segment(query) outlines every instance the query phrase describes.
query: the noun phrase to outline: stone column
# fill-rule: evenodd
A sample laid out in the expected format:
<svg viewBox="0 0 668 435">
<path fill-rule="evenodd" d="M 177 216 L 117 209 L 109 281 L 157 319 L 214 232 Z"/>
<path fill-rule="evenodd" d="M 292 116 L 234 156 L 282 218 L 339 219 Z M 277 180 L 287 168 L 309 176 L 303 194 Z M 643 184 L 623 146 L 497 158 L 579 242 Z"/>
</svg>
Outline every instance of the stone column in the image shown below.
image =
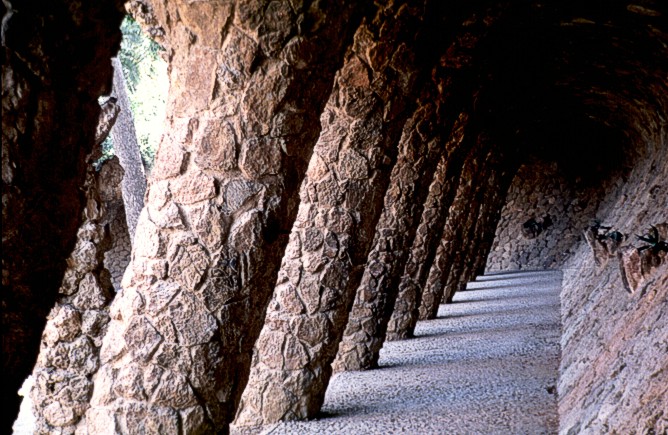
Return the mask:
<svg viewBox="0 0 668 435">
<path fill-rule="evenodd" d="M 337 78 L 333 92 L 322 118 L 324 125 L 301 190 L 301 201 L 273 298 L 268 308 L 265 324 L 257 343 L 250 380 L 244 393 L 235 424 L 241 426 L 253 426 L 278 421 L 313 417 L 319 411 L 331 373 L 330 365 L 334 358 L 374 235 L 374 229 L 379 218 L 404 121 L 409 117 L 418 83 L 417 33 L 424 17 L 424 8 L 420 1 L 405 1 L 380 6 L 375 18 L 364 23 L 355 34 L 355 41 Z"/>
<path fill-rule="evenodd" d="M 478 189 L 476 195 L 478 206 L 477 214 L 471 213 L 463 226 L 460 247 L 456 249 L 448 268 L 449 272 L 441 302 L 450 302 L 455 293 L 465 288 L 467 282 L 474 278 L 475 262 L 479 261 L 478 257 L 486 258 L 491 246 L 491 242 L 485 247 L 482 241 L 494 237 L 496 225 L 500 216 L 500 210 L 502 206 L 513 175 L 508 166 L 508 161 L 501 152 L 497 151 L 486 164 L 490 167 L 486 172 L 487 176 Z"/>
<path fill-rule="evenodd" d="M 452 147 L 448 156 L 448 171 L 441 174 L 448 181 L 444 185 L 442 180 L 434 179 L 435 197 L 429 197 L 428 203 L 434 205 L 432 209 L 426 208 L 399 285 L 399 291 L 394 308 L 389 319 L 387 329 L 387 338 L 393 340 L 411 337 L 419 314 L 418 309 L 421 303 L 423 288 L 437 249 L 455 192 L 464 158 L 472 145 L 468 139 L 463 145 L 463 125 L 453 130 L 451 140 L 447 147 Z M 478 75 L 475 51 L 481 41 L 485 39 L 490 28 L 499 18 L 504 6 L 487 9 L 484 14 L 475 14 L 464 20 L 467 24 L 456 36 L 440 61 L 441 86 L 447 88 L 448 100 L 452 100 L 455 94 L 461 103 L 465 114 L 472 113 L 480 91 L 479 84 L 471 82 L 471 78 Z M 363 363 L 358 366 L 352 365 L 351 369 L 368 367 Z M 378 356 L 376 350 L 374 364 Z"/>
<path fill-rule="evenodd" d="M 103 264 L 105 254 L 112 245 L 112 236 L 108 228 L 113 215 L 115 203 L 122 202 L 120 184 L 124 174 L 117 159 L 117 157 L 104 163 L 99 173 L 95 173 L 91 166 L 85 186 L 87 203 L 75 247 L 67 261 L 68 267 L 59 291 L 60 295 L 48 318 L 46 327 L 43 333 L 39 356 L 33 374 L 35 382 L 30 395 L 36 424 L 36 434 L 72 434 L 88 406 L 93 387 L 92 377 L 99 366 L 99 349 L 109 321 L 108 306 L 114 294 L 110 274 Z"/>
<path fill-rule="evenodd" d="M 335 371 L 356 370 L 373 367 L 377 364 L 379 352 L 385 337 L 388 322 L 393 310 L 401 275 L 412 245 L 432 179 L 441 155 L 446 160 L 457 151 L 448 147 L 452 142 L 443 145 L 444 131 L 438 127 L 431 132 L 423 126 L 428 122 L 440 127 L 449 121 L 437 117 L 436 113 L 430 114 L 419 110 L 405 126 L 400 145 L 400 155 L 391 175 L 390 186 L 386 194 L 383 212 L 377 226 L 374 240 L 360 285 L 357 290 L 343 338 L 339 346 L 338 355 L 332 367 Z M 461 119 L 456 130 L 465 123 Z M 454 106 L 456 102 L 443 102 Z M 438 96 L 434 94 L 435 101 L 440 101 Z M 426 115 L 434 118 L 424 119 Z"/>
<path fill-rule="evenodd" d="M 506 201 L 507 194 L 513 179 L 517 171 L 517 158 L 506 159 L 501 170 L 490 180 L 490 188 L 488 197 L 484 201 L 486 206 L 483 217 L 479 221 L 475 232 L 477 239 L 474 243 L 477 247 L 473 252 L 472 258 L 467 259 L 467 267 L 460 282 L 460 289 L 464 289 L 466 284 L 477 276 L 484 274 L 484 268 L 494 240 L 496 233 L 497 226 L 501 218 L 502 208 Z"/>
<path fill-rule="evenodd" d="M 296 195 L 320 129 L 319 118 L 349 39 L 360 20 L 364 2 L 343 2 L 294 4 L 287 1 L 241 1 L 151 2 L 138 6 L 152 33 L 163 35 L 170 59 L 170 92 L 167 107 L 166 131 L 159 147 L 135 237 L 132 259 L 110 311 L 112 319 L 101 350 L 101 363 L 87 420 L 90 433 L 129 432 L 139 425 L 162 433 L 226 431 L 247 378 L 254 341 L 259 333 L 296 210 Z"/>
<path fill-rule="evenodd" d="M 72 251 L 86 200 L 82 188 L 86 173 L 86 157 L 93 147 L 100 108 L 96 98 L 109 92 L 112 72 L 110 58 L 119 48 L 122 13 L 119 2 L 107 0 L 84 2 L 73 0 L 22 0 L 4 2 L 1 31 L 2 49 L 2 288 L 0 294 L 0 326 L 2 333 L 0 364 L 3 379 L 0 385 L 4 417 L 0 426 L 0 433 L 8 433 L 19 408 L 18 390 L 35 365 L 42 331 L 48 314 L 55 302 L 66 267 L 66 260 Z"/>
<path fill-rule="evenodd" d="M 111 60 L 114 71 L 112 89 L 112 95 L 117 99 L 121 109 L 115 124 L 111 131 L 115 155 L 117 156 L 124 171 L 124 176 L 122 183 L 124 211 L 131 243 L 134 237 L 139 216 L 144 204 L 144 200 L 146 189 L 146 177 L 136 133 L 132 110 L 120 59 L 116 57 Z"/>
<path fill-rule="evenodd" d="M 499 188 L 489 184 L 502 170 L 500 160 L 500 151 L 496 144 L 490 144 L 489 139 L 484 133 L 478 137 L 488 144 L 488 151 L 483 165 L 480 170 L 480 174 L 473 184 L 467 207 L 462 209 L 462 213 L 450 213 L 457 227 L 450 239 L 449 250 L 446 256 L 447 260 L 443 269 L 447 271 L 441 303 L 450 303 L 454 295 L 460 288 L 460 283 L 468 258 L 473 258 L 476 247 L 476 229 L 485 216 L 485 210 L 490 206 L 484 202 L 489 190 Z"/>
<path fill-rule="evenodd" d="M 465 158 L 472 145 L 474 137 L 465 133 L 468 116 L 463 113 L 455 125 L 445 148 L 450 151 L 443 154 L 430 187 L 418 229 L 398 287 L 399 291 L 393 312 L 387 327 L 387 339 L 391 340 L 407 338 L 412 336 L 412 330 L 417 320 L 417 309 L 420 304 L 422 289 L 437 249 L 448 214 L 450 206 L 455 196 Z M 371 366 L 350 364 L 345 367 L 346 370 L 369 368 Z"/>
<path fill-rule="evenodd" d="M 422 302 L 419 308 L 419 319 L 435 318 L 441 299 L 443 290 L 449 271 L 448 267 L 451 263 L 451 258 L 461 246 L 463 227 L 466 223 L 469 215 L 477 215 L 480 200 L 476 198 L 476 192 L 481 186 L 484 181 L 488 167 L 487 163 L 491 156 L 491 151 L 486 149 L 487 144 L 483 135 L 479 134 L 476 139 L 476 143 L 467 158 L 461 173 L 460 181 L 455 198 L 450 208 L 448 218 L 446 222 L 441 240 L 437 249 L 435 259 L 431 266 L 423 291 Z"/>
</svg>

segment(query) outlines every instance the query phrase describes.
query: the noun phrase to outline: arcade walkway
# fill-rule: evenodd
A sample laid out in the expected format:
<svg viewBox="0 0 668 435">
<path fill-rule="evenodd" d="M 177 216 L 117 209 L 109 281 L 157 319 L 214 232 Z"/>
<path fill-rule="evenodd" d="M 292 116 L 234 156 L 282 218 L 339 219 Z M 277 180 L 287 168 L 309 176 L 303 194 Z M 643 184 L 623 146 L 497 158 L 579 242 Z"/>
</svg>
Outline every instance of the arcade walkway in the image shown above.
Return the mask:
<svg viewBox="0 0 668 435">
<path fill-rule="evenodd" d="M 468 284 L 468 290 L 457 293 L 452 304 L 440 306 L 438 319 L 418 323 L 415 339 L 386 343 L 381 355 L 381 369 L 363 372 L 349 372 L 336 375 L 329 387 L 321 419 L 307 422 L 283 423 L 262 428 L 262 434 L 388 434 L 399 433 L 422 434 L 555 434 L 558 430 L 556 383 L 560 353 L 559 293 L 561 284 L 561 271 L 537 271 L 533 272 L 506 272 L 483 276 Z"/>
</svg>

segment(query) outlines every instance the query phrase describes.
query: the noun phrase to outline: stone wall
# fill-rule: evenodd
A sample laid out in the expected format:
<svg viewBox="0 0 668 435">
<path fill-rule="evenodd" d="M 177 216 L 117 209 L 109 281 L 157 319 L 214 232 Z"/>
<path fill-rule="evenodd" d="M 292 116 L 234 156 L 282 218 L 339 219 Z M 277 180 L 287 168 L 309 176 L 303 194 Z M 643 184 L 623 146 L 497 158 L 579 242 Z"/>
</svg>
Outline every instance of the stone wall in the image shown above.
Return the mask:
<svg viewBox="0 0 668 435">
<path fill-rule="evenodd" d="M 596 266 L 592 252 L 587 244 L 580 243 L 571 259 L 565 263 L 564 284 L 562 292 L 562 357 L 558 387 L 560 420 L 560 432 L 566 434 L 593 433 L 621 433 L 658 434 L 668 432 L 668 416 L 666 409 L 668 378 L 668 318 L 665 311 L 668 306 L 668 262 L 665 252 L 657 254 L 653 268 L 645 264 L 642 271 L 637 265 L 626 263 L 626 273 L 632 272 L 639 282 L 632 294 L 625 287 L 620 269 L 620 257 L 603 258 L 600 266 Z M 636 238 L 636 234 L 645 234 L 651 224 L 658 226 L 665 241 L 668 225 L 668 171 L 666 125 L 650 120 L 644 123 L 660 132 L 648 141 L 651 145 L 635 148 L 642 155 L 625 183 L 607 183 L 608 191 L 597 214 L 606 223 L 630 237 L 622 243 L 621 252 L 635 254 L 636 248 L 645 244 Z M 651 250 L 644 250 L 639 257 L 647 256 Z"/>
<path fill-rule="evenodd" d="M 520 167 L 510 187 L 497 229 L 492 249 L 488 257 L 486 271 L 546 269 L 557 269 L 563 266 L 565 260 L 571 257 L 583 239 L 582 230 L 596 219 L 596 210 L 600 200 L 599 188 L 593 187 L 578 190 L 575 180 L 568 179 L 556 163 L 534 161 L 525 164 Z M 548 214 L 553 223 L 534 238 L 529 238 L 522 233 L 523 224 L 533 217 L 540 224 Z"/>
</svg>

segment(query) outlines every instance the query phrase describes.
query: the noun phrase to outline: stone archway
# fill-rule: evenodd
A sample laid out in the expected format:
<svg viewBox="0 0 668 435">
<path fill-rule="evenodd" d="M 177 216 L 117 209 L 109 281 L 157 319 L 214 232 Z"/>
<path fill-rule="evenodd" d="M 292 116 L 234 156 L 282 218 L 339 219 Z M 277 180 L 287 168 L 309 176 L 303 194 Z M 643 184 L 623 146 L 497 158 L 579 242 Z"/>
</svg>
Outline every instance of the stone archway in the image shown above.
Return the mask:
<svg viewBox="0 0 668 435">
<path fill-rule="evenodd" d="M 566 269 L 562 343 L 571 356 L 564 358 L 559 388 L 563 432 L 609 427 L 630 431 L 660 426 L 661 392 L 653 379 L 665 379 L 665 359 L 649 351 L 648 363 L 636 356 L 668 335 L 660 311 L 666 300 L 664 233 L 667 187 L 667 11 L 659 2 L 621 3 L 468 2 L 443 5 L 427 1 L 365 2 L 213 1 L 191 2 L 131 1 L 130 10 L 168 47 L 171 86 L 168 121 L 137 228 L 136 245 L 119 294 L 109 308 L 111 321 L 102 342 L 99 371 L 86 372 L 95 382 L 91 399 L 82 401 L 89 432 L 132 432 L 141 424 L 148 430 L 191 433 L 226 430 L 236 414 L 243 425 L 314 416 L 320 406 L 342 336 L 338 369 L 374 366 L 388 326 L 391 339 L 411 336 L 418 314 L 429 318 L 442 297 L 447 301 L 483 268 L 558 264 Z M 16 382 L 6 383 L 9 398 L 33 365 L 47 312 L 52 308 L 72 248 L 83 202 L 84 159 L 92 144 L 99 95 L 108 89 L 111 71 L 107 61 L 118 49 L 121 2 L 87 5 L 65 0 L 38 8 L 33 18 L 6 2 L 3 23 L 3 366 Z M 631 237 L 620 248 L 621 255 L 588 267 L 588 249 L 576 229 L 589 215 Z M 545 224 L 545 207 L 554 225 L 531 240 L 542 245 L 528 254 L 518 254 L 518 220 Z M 544 186 L 560 204 L 562 216 L 535 198 Z M 641 233 L 648 247 L 638 250 L 632 235 Z M 595 401 L 585 400 L 594 388 L 606 391 Z M 577 358 L 595 363 L 594 373 L 587 372 Z M 610 402 L 619 394 L 624 400 L 624 410 Z M 562 180 L 555 194 L 549 173 Z"/>
</svg>

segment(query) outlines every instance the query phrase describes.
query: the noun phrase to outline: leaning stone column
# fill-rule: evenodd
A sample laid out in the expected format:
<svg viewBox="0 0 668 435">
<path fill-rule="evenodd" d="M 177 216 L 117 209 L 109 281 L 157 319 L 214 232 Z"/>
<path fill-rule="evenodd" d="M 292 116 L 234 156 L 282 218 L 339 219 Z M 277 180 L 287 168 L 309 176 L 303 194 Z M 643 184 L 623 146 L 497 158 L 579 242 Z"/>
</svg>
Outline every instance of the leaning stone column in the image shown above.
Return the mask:
<svg viewBox="0 0 668 435">
<path fill-rule="evenodd" d="M 103 263 L 105 254 L 111 246 L 113 237 L 108 230 L 116 203 L 122 203 L 120 184 L 123 174 L 117 158 L 104 162 L 98 174 L 91 167 L 85 185 L 87 203 L 75 247 L 67 262 L 68 268 L 59 291 L 60 296 L 50 314 L 42 338 L 40 352 L 33 374 L 35 382 L 30 395 L 36 424 L 36 434 L 72 434 L 87 408 L 93 387 L 92 377 L 99 365 L 99 348 L 109 321 L 108 305 L 113 297 L 114 292 L 109 273 Z"/>
<path fill-rule="evenodd" d="M 374 19 L 364 23 L 356 32 L 355 41 L 337 78 L 334 90 L 322 118 L 324 126 L 301 190 L 301 201 L 273 298 L 268 308 L 265 324 L 257 343 L 250 380 L 244 393 L 235 424 L 241 426 L 254 426 L 278 421 L 313 417 L 320 409 L 331 374 L 331 364 L 346 323 L 350 306 L 360 279 L 381 210 L 403 124 L 408 116 L 418 84 L 418 60 L 415 55 L 417 33 L 423 19 L 424 9 L 420 1 L 389 2 L 379 10 Z"/>
<path fill-rule="evenodd" d="M 422 292 L 427 275 L 434 258 L 457 186 L 463 161 L 472 144 L 470 139 L 462 145 L 463 125 L 453 130 L 448 146 L 450 150 L 447 156 L 447 172 L 442 173 L 443 180 L 434 179 L 435 197 L 429 197 L 427 207 L 432 204 L 432 209 L 426 208 L 399 285 L 399 292 L 387 328 L 387 339 L 393 340 L 411 337 L 418 317 L 418 308 L 421 304 Z M 450 94 L 459 94 L 459 98 L 464 104 L 462 109 L 466 112 L 473 112 L 473 101 L 477 99 L 478 92 L 473 87 L 469 77 L 477 75 L 476 68 L 478 57 L 475 52 L 479 42 L 485 38 L 492 24 L 498 20 L 504 6 L 488 9 L 485 14 L 469 16 L 463 31 L 456 38 L 442 57 L 440 62 L 442 79 Z M 363 364 L 359 367 L 351 366 L 349 368 L 366 368 Z M 374 365 L 378 355 L 375 351 Z"/>
<path fill-rule="evenodd" d="M 146 189 L 146 177 L 139 146 L 129 97 L 120 59 L 116 57 L 111 60 L 114 71 L 112 89 L 112 95 L 117 98 L 121 109 L 116 122 L 111 131 L 115 155 L 118 157 L 124 172 L 122 183 L 124 211 L 131 243 L 133 240 L 139 215 L 144 205 L 144 200 Z"/>
<path fill-rule="evenodd" d="M 504 158 L 500 168 L 489 177 L 489 187 L 484 199 L 481 213 L 476 223 L 472 244 L 473 248 L 469 252 L 464 263 L 464 268 L 459 281 L 458 290 L 463 290 L 468 282 L 484 272 L 484 268 L 496 233 L 496 228 L 500 220 L 502 208 L 505 202 L 508 190 L 517 169 L 516 160 Z"/>
<path fill-rule="evenodd" d="M 357 290 L 343 338 L 339 346 L 338 355 L 332 367 L 336 371 L 369 368 L 376 365 L 380 348 L 384 340 L 388 321 L 394 307 L 399 281 L 414 238 L 427 194 L 440 156 L 447 160 L 456 150 L 447 147 L 453 143 L 443 144 L 444 133 L 441 125 L 448 122 L 438 117 L 437 112 L 426 110 L 420 110 L 407 122 L 401 139 L 399 157 L 391 175 L 390 186 L 386 194 L 383 212 L 377 225 L 374 240 L 360 285 Z M 442 103 L 441 96 L 433 95 L 433 100 Z M 433 124 L 435 128 L 430 132 L 424 125 Z"/>
<path fill-rule="evenodd" d="M 0 395 L 3 399 L 3 418 L 0 424 L 0 433 L 10 433 L 13 419 L 18 413 L 20 398 L 17 393 L 22 383 L 35 366 L 41 335 L 49 311 L 53 308 L 66 267 L 66 260 L 73 249 L 86 198 L 81 190 L 86 176 L 86 156 L 91 152 L 100 108 L 96 98 L 109 92 L 112 71 L 109 59 L 119 48 L 121 33 L 119 28 L 122 16 L 118 1 L 22 0 L 4 2 L 1 30 L 2 70 L 2 287 L 0 294 L 0 325 L 2 336 L 0 351 Z"/>
<path fill-rule="evenodd" d="M 436 256 L 431 266 L 424 289 L 421 304 L 419 308 L 420 319 L 435 318 L 441 299 L 443 288 L 449 272 L 448 266 L 451 261 L 452 256 L 461 244 L 461 233 L 469 215 L 477 215 L 479 202 L 476 198 L 476 191 L 484 181 L 488 167 L 487 162 L 491 156 L 491 152 L 485 148 L 487 144 L 483 135 L 479 134 L 476 139 L 476 143 L 466 160 L 460 177 L 460 181 L 455 198 L 450 208 L 448 217 L 443 231 L 443 235 L 436 252 Z"/>
<path fill-rule="evenodd" d="M 258 335 L 297 208 L 297 193 L 320 129 L 320 115 L 350 37 L 359 22 L 365 4 L 357 1 L 292 3 L 285 0 L 242 1 L 134 2 L 133 6 L 150 26 L 149 31 L 165 39 L 170 59 L 170 87 L 166 130 L 159 148 L 136 231 L 131 262 L 123 278 L 122 289 L 110 307 L 111 321 L 101 351 L 101 367 L 95 379 L 95 388 L 87 418 L 90 433 L 130 432 L 140 425 L 148 431 L 193 433 L 226 431 L 247 378 L 254 342 Z"/>
<path fill-rule="evenodd" d="M 388 339 L 394 340 L 412 337 L 421 310 L 424 305 L 431 303 L 432 296 L 426 289 L 429 275 L 435 264 L 445 236 L 447 227 L 455 198 L 461 198 L 460 193 L 466 186 L 467 180 L 461 175 L 467 171 L 471 171 L 472 167 L 478 169 L 480 157 L 476 154 L 483 152 L 477 136 L 469 134 L 464 137 L 465 142 L 471 142 L 462 149 L 468 152 L 468 157 L 463 156 L 456 164 L 456 169 L 447 185 L 447 201 L 443 201 L 443 208 L 438 210 L 436 215 L 439 219 L 429 220 L 426 216 L 423 223 L 428 226 L 425 230 L 424 235 L 435 235 L 425 240 L 425 246 L 421 249 L 418 245 L 418 239 L 414 244 L 414 248 L 400 285 L 400 299 L 391 318 L 388 330 Z M 440 228 L 436 228 L 435 224 L 440 224 Z"/>
<path fill-rule="evenodd" d="M 420 304 L 422 289 L 436 252 L 449 211 L 450 206 L 455 196 L 465 158 L 475 140 L 471 135 L 465 133 L 468 116 L 463 114 L 455 125 L 445 149 L 452 150 L 443 154 L 431 185 L 419 226 L 398 287 L 399 291 L 393 312 L 387 327 L 387 339 L 391 340 L 402 339 L 412 336 L 412 330 L 415 326 L 417 315 L 417 309 Z M 348 364 L 344 369 L 349 370 L 369 368 L 369 365 L 361 365 Z"/>
<path fill-rule="evenodd" d="M 459 289 L 460 281 L 466 265 L 466 260 L 474 255 L 476 235 L 475 231 L 479 224 L 480 220 L 485 219 L 485 211 L 489 205 L 484 203 L 489 191 L 499 187 L 491 185 L 491 180 L 497 179 L 498 173 L 502 170 L 500 160 L 500 150 L 492 143 L 490 147 L 487 136 L 482 133 L 481 137 L 487 143 L 489 152 L 481 170 L 482 177 L 477 179 L 473 187 L 467 209 L 461 217 L 457 214 L 453 215 L 457 222 L 457 227 L 448 252 L 448 261 L 444 268 L 448 272 L 441 300 L 442 303 L 451 302 L 454 295 Z"/>
</svg>

